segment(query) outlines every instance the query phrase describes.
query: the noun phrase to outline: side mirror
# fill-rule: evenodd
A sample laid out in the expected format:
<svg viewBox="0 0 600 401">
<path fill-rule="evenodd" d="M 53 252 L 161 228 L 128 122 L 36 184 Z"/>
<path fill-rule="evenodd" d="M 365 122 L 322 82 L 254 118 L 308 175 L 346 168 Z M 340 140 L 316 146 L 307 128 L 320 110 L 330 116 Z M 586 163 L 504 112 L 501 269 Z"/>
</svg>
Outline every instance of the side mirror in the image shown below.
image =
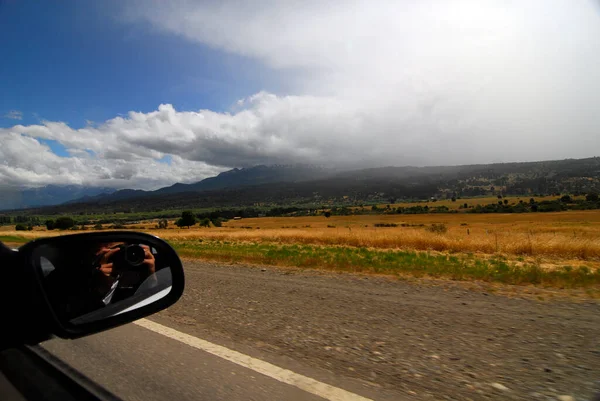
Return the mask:
<svg viewBox="0 0 600 401">
<path fill-rule="evenodd" d="M 118 326 L 152 314 L 166 308 L 176 302 L 184 291 L 184 277 L 182 264 L 176 253 L 165 241 L 147 234 L 131 232 L 105 232 L 80 234 L 40 239 L 28 243 L 19 249 L 19 255 L 26 266 L 33 270 L 36 288 L 50 318 L 53 333 L 64 338 L 76 338 Z"/>
</svg>

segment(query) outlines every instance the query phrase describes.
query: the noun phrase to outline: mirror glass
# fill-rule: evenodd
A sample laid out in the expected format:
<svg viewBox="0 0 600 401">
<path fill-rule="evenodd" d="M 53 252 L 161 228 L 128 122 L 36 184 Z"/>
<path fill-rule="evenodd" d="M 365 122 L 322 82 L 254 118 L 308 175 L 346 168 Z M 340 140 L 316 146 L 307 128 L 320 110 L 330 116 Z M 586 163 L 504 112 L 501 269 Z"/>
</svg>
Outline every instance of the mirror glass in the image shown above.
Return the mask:
<svg viewBox="0 0 600 401">
<path fill-rule="evenodd" d="M 52 308 L 61 322 L 77 325 L 88 323 L 124 313 L 152 303 L 166 296 L 171 290 L 172 279 L 169 258 L 172 253 L 155 244 L 135 242 L 104 242 L 96 237 L 92 240 L 70 241 L 58 241 L 54 243 L 40 244 L 34 251 L 34 262 L 43 276 L 43 286 Z"/>
</svg>

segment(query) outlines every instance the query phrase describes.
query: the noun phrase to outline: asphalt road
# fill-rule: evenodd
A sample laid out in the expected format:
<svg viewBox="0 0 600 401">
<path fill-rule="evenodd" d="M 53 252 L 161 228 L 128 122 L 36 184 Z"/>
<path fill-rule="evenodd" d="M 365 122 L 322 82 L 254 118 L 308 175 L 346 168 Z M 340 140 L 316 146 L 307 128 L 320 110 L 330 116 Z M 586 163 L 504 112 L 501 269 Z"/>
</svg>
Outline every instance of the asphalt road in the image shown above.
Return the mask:
<svg viewBox="0 0 600 401">
<path fill-rule="evenodd" d="M 229 362 L 138 326 L 130 324 L 101 334 L 72 341 L 54 340 L 45 343 L 43 347 L 116 395 L 126 400 L 182 400 L 289 400 L 294 401 L 323 399 Z"/>
<path fill-rule="evenodd" d="M 163 326 L 235 351 L 360 396 L 375 400 L 460 399 L 484 400 L 489 399 L 555 400 L 562 396 L 571 396 L 578 400 L 589 399 L 598 388 L 600 365 L 600 305 L 596 302 L 553 301 L 492 294 L 483 287 L 435 281 L 406 281 L 309 271 L 186 262 L 186 292 L 176 305 L 149 318 Z M 53 340 L 43 344 L 45 348 L 125 400 L 323 400 L 295 385 L 290 385 L 139 325 L 129 325 L 75 341 Z"/>
</svg>

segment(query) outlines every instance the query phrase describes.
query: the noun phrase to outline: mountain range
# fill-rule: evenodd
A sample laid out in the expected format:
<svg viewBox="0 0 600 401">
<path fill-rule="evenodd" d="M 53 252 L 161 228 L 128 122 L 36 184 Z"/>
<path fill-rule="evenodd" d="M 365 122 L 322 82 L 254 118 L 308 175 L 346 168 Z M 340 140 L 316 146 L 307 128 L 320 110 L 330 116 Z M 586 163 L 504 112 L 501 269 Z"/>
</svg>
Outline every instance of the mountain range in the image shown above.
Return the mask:
<svg viewBox="0 0 600 401">
<path fill-rule="evenodd" d="M 179 183 L 152 191 L 126 189 L 117 191 L 106 188 L 90 188 L 73 186 L 61 187 L 50 186 L 25 192 L 8 202 L 2 197 L 0 208 L 29 207 L 28 213 L 104 213 L 116 211 L 151 211 L 186 208 L 249 206 L 260 204 L 280 205 L 306 203 L 360 203 L 393 199 L 422 199 L 431 197 L 478 196 L 498 193 L 516 195 L 564 193 L 583 193 L 600 191 L 600 156 L 586 159 L 570 159 L 551 161 L 450 166 L 414 167 L 385 167 L 344 171 L 309 165 L 261 165 L 249 168 L 233 169 L 192 184 Z"/>
<path fill-rule="evenodd" d="M 290 183 L 326 177 L 333 174 L 336 170 L 308 165 L 276 165 L 270 166 L 260 165 L 249 168 L 236 168 L 191 184 L 179 183 L 152 191 L 129 189 L 116 190 L 111 188 L 90 187 L 75 185 L 60 186 L 52 185 L 36 188 L 21 189 L 13 187 L 0 188 L 0 210 L 35 208 L 63 204 L 109 202 L 123 201 L 128 199 L 149 196 L 176 194 L 180 193 L 239 188 L 244 186 L 266 184 L 276 182 L 285 182 Z"/>
<path fill-rule="evenodd" d="M 61 204 L 78 199 L 84 199 L 87 197 L 91 197 L 109 195 L 115 192 L 115 189 L 106 187 L 93 187 L 77 185 L 68 185 L 64 186 L 54 185 L 47 185 L 47 186 L 36 188 L 28 188 L 22 189 L 17 187 L 7 186 L 0 186 L 0 210 L 29 208 Z"/>
<path fill-rule="evenodd" d="M 89 196 L 71 201 L 71 203 L 80 202 L 107 202 L 147 196 L 167 195 L 190 192 L 197 192 L 232 189 L 244 187 L 278 182 L 285 183 L 291 183 L 318 179 L 333 175 L 336 170 L 310 165 L 259 165 L 248 168 L 236 168 L 221 173 L 214 177 L 210 177 L 195 183 L 187 184 L 179 183 L 152 191 L 124 189 L 109 194 L 105 193 L 94 196 Z"/>
</svg>

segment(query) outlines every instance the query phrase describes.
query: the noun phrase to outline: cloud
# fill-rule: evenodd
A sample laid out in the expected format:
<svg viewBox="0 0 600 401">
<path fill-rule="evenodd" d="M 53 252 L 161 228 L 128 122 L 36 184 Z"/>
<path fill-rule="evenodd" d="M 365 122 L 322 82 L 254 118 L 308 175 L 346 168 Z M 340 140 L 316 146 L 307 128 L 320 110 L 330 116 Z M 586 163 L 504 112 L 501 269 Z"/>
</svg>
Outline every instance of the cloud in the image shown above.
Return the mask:
<svg viewBox="0 0 600 401">
<path fill-rule="evenodd" d="M 268 116 L 271 129 L 276 121 L 284 125 L 282 136 L 299 135 L 346 149 L 348 140 L 368 147 L 359 149 L 366 155 L 381 155 L 378 161 L 400 163 L 467 163 L 477 161 L 531 159 L 545 157 L 580 156 L 589 154 L 600 127 L 600 115 L 594 110 L 600 102 L 600 14 L 593 2 L 549 1 L 453 1 L 341 0 L 290 2 L 270 0 L 209 2 L 176 0 L 169 2 L 128 2 L 124 12 L 129 21 L 147 24 L 154 29 L 180 36 L 192 42 L 261 61 L 266 67 L 283 71 L 296 89 L 288 96 L 263 102 L 260 108 L 279 109 L 279 113 Z M 402 146 L 395 158 L 387 157 L 386 150 L 377 148 L 380 141 Z M 350 122 L 366 130 L 359 134 L 346 131 Z M 325 139 L 333 133 L 341 134 L 335 139 Z M 302 122 L 305 128 L 290 126 Z"/>
<path fill-rule="evenodd" d="M 312 163 L 350 168 L 390 165 L 440 165 L 552 159 L 598 156 L 600 81 L 600 15 L 591 3 L 563 1 L 502 2 L 382 1 L 325 1 L 286 2 L 258 1 L 254 2 L 130 1 L 123 11 L 127 23 L 142 24 L 195 43 L 258 60 L 268 69 L 281 70 L 292 84 L 289 94 L 274 94 L 266 90 L 237 101 L 228 113 L 211 110 L 182 111 L 166 103 L 148 113 L 133 112 L 77 129 L 56 121 L 0 129 L 0 181 L 36 185 L 48 183 L 78 183 L 150 189 L 175 182 L 193 182 L 228 168 L 277 163 Z M 56 140 L 65 146 L 71 157 L 61 159 L 34 138 Z"/>
<path fill-rule="evenodd" d="M 9 119 L 18 120 L 22 120 L 23 116 L 23 114 L 21 111 L 15 110 L 11 110 L 2 117 L 4 117 Z"/>
<path fill-rule="evenodd" d="M 186 160 L 178 156 L 173 156 L 169 165 L 147 156 L 148 151 L 134 152 L 129 153 L 125 151 L 120 154 L 112 149 L 116 156 L 125 156 L 125 158 L 104 156 L 102 141 L 106 139 L 106 152 L 110 152 L 111 143 L 115 137 L 111 132 L 100 140 L 90 142 L 90 146 L 97 150 L 96 154 L 87 144 L 84 148 L 77 146 L 68 148 L 71 157 L 60 157 L 53 153 L 50 148 L 28 134 L 35 134 L 38 138 L 53 139 L 71 135 L 73 140 L 59 140 L 64 144 L 70 146 L 81 143 L 82 138 L 74 138 L 80 135 L 84 138 L 87 134 L 68 128 L 65 124 L 47 123 L 43 126 L 17 126 L 6 129 L 0 129 L 0 181 L 5 185 L 41 186 L 51 184 L 75 184 L 95 186 L 106 186 L 116 188 L 133 188 L 152 189 L 178 182 L 194 182 L 216 174 L 223 170 L 205 163 Z"/>
</svg>

